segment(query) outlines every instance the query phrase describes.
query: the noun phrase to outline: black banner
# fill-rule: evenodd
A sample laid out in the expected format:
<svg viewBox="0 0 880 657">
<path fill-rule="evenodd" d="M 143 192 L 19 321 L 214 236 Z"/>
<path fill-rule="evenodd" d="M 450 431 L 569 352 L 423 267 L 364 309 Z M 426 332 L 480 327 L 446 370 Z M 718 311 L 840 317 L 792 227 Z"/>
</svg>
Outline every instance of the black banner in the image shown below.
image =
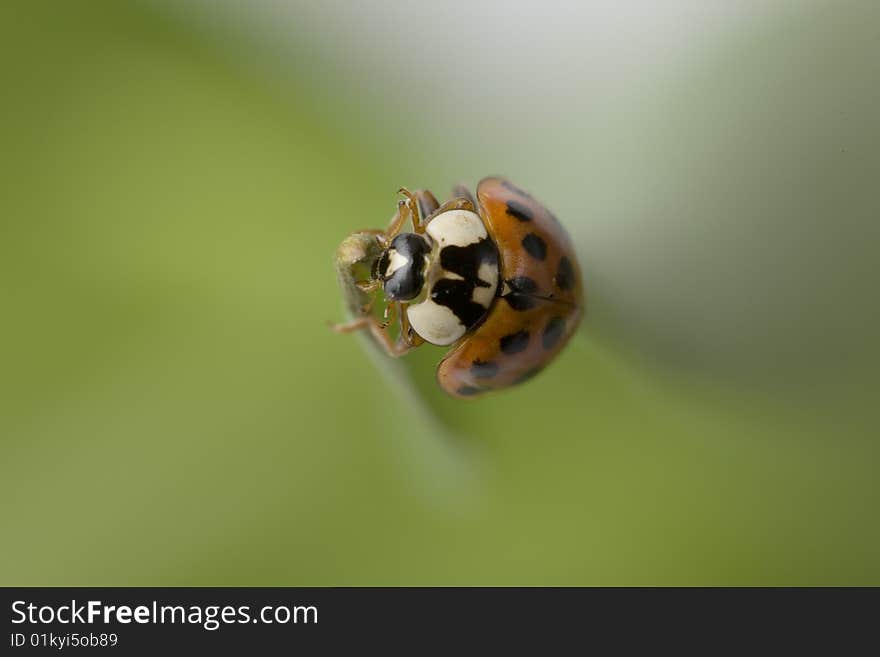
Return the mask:
<svg viewBox="0 0 880 657">
<path fill-rule="evenodd" d="M 5 624 L 2 654 L 56 653 L 126 655 L 221 650 L 247 653 L 263 650 L 306 651 L 320 655 L 336 649 L 380 650 L 417 654 L 442 648 L 468 654 L 479 646 L 492 651 L 529 647 L 539 654 L 592 650 L 604 646 L 651 649 L 692 645 L 708 651 L 735 645 L 745 648 L 790 648 L 796 645 L 826 645 L 837 652 L 845 645 L 876 649 L 880 589 L 602 589 L 566 588 L 8 588 L 2 590 Z"/>
</svg>

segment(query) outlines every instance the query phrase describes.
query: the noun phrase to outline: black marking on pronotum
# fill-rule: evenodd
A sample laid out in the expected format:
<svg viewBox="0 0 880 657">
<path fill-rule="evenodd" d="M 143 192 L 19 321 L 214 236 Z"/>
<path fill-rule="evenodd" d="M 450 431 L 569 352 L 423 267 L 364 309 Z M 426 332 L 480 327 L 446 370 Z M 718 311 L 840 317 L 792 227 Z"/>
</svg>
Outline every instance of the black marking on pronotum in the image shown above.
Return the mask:
<svg viewBox="0 0 880 657">
<path fill-rule="evenodd" d="M 475 286 L 473 281 L 445 279 L 441 279 L 435 283 L 431 293 L 431 299 L 439 305 L 448 307 L 458 318 L 465 328 L 469 328 L 478 322 L 487 311 L 486 307 L 472 300 L 472 296 Z"/>
<path fill-rule="evenodd" d="M 531 198 L 531 196 L 526 192 L 509 181 L 505 179 L 501 181 L 501 185 L 505 188 L 525 198 Z"/>
<path fill-rule="evenodd" d="M 543 370 L 543 367 L 537 366 L 528 370 L 513 381 L 514 385 L 522 383 L 527 381 L 533 378 Z"/>
<path fill-rule="evenodd" d="M 571 262 L 567 256 L 563 256 L 560 261 L 556 277 L 556 285 L 562 290 L 568 290 L 574 285 L 574 270 Z"/>
<path fill-rule="evenodd" d="M 492 361 L 482 361 L 476 358 L 472 363 L 470 370 L 472 375 L 476 378 L 492 378 L 497 375 L 499 368 L 498 364 Z"/>
<path fill-rule="evenodd" d="M 565 329 L 565 320 L 558 316 L 550 319 L 542 334 L 542 343 L 544 348 L 548 350 L 552 349 L 557 343 L 563 334 Z"/>
<path fill-rule="evenodd" d="M 521 352 L 527 348 L 530 337 L 528 331 L 522 330 L 502 337 L 499 342 L 502 352 L 509 355 Z"/>
<path fill-rule="evenodd" d="M 497 271 L 498 261 L 498 254 L 494 243 L 489 239 L 481 239 L 480 241 L 464 246 L 450 245 L 443 247 L 440 253 L 440 263 L 443 268 L 462 277 L 465 281 L 470 282 L 477 287 L 491 287 L 491 282 L 485 281 L 479 278 L 479 268 L 484 265 L 490 265 L 493 271 Z"/>
<path fill-rule="evenodd" d="M 465 385 L 457 388 L 457 394 L 464 396 L 470 396 L 478 394 L 483 392 L 483 389 L 477 387 Z"/>
<path fill-rule="evenodd" d="M 514 200 L 509 200 L 506 204 L 506 210 L 507 214 L 512 216 L 522 222 L 532 221 L 532 212 L 526 205 Z"/>
<path fill-rule="evenodd" d="M 542 261 L 546 258 L 547 252 L 547 247 L 546 243 L 541 237 L 534 233 L 528 233 L 522 240 L 521 244 L 527 253 L 536 259 Z"/>
<path fill-rule="evenodd" d="M 403 233 L 393 239 L 388 249 L 382 255 L 378 264 L 378 273 L 383 281 L 385 297 L 391 300 L 411 300 L 420 294 L 424 285 L 424 267 L 426 255 L 430 252 L 431 248 L 425 239 L 413 233 Z M 389 253 L 393 250 L 407 259 L 406 263 L 397 269 L 389 276 L 387 270 L 391 261 Z"/>
<path fill-rule="evenodd" d="M 440 251 L 440 264 L 444 269 L 461 277 L 461 280 L 444 278 L 436 282 L 431 292 L 431 298 L 435 303 L 448 307 L 459 319 L 466 329 L 476 324 L 486 313 L 489 306 L 473 301 L 473 290 L 478 287 L 487 288 L 492 287 L 492 281 L 482 280 L 479 276 L 479 271 L 482 266 L 489 265 L 497 276 L 498 258 L 497 248 L 490 239 L 483 239 L 466 246 L 448 245 Z"/>
</svg>

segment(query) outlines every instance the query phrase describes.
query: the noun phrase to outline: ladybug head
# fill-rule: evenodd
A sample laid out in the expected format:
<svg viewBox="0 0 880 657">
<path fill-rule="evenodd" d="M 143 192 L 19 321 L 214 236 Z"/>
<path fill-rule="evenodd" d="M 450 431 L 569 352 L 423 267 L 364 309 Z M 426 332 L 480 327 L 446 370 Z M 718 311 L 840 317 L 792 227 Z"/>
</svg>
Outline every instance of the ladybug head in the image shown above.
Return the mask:
<svg viewBox="0 0 880 657">
<path fill-rule="evenodd" d="M 382 253 L 374 267 L 373 278 L 382 281 L 386 300 L 407 301 L 418 297 L 424 287 L 427 258 L 431 251 L 431 246 L 426 237 L 412 233 L 403 233 L 396 236 Z"/>
</svg>

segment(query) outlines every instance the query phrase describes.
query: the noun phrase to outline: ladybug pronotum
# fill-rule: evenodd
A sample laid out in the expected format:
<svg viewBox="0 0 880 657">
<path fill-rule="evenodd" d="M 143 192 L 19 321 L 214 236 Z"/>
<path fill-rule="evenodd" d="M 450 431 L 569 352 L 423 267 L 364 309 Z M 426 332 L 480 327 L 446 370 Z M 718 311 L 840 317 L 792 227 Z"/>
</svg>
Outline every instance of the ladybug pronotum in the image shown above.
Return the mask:
<svg viewBox="0 0 880 657">
<path fill-rule="evenodd" d="M 570 239 L 554 215 L 525 192 L 502 177 L 488 177 L 479 182 L 475 198 L 466 187 L 456 187 L 453 198 L 441 205 L 429 190 L 399 190 L 405 196 L 386 230 L 369 230 L 353 234 L 341 247 L 337 257 L 340 280 L 348 293 L 354 288 L 367 303 L 355 310 L 355 319 L 333 327 L 340 334 L 366 329 L 389 355 L 397 357 L 424 343 L 451 347 L 436 371 L 439 384 L 448 394 L 465 399 L 525 382 L 536 374 L 559 353 L 578 327 L 584 306 L 580 269 Z M 369 268 L 369 280 L 355 281 L 348 275 L 356 261 Z M 381 288 L 385 302 L 384 323 L 370 310 Z M 399 336 L 394 340 L 387 329 L 396 317 L 399 321 Z M 412 223 L 412 232 L 401 232 L 407 221 Z"/>
</svg>

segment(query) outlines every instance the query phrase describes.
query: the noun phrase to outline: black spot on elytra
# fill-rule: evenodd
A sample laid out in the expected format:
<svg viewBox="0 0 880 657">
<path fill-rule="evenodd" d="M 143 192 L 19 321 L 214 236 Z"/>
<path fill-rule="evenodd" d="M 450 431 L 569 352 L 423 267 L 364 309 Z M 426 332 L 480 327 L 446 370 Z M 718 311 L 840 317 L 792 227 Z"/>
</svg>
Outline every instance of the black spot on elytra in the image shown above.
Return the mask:
<svg viewBox="0 0 880 657">
<path fill-rule="evenodd" d="M 478 359 L 473 361 L 472 365 L 470 369 L 472 375 L 476 378 L 492 378 L 497 375 L 499 368 L 497 363 L 490 361 L 481 361 Z"/>
<path fill-rule="evenodd" d="M 523 238 L 521 243 L 526 252 L 534 258 L 541 261 L 545 260 L 547 253 L 547 247 L 546 243 L 541 237 L 534 233 L 529 233 Z"/>
<path fill-rule="evenodd" d="M 529 295 L 534 294 L 537 290 L 537 284 L 533 279 L 523 276 L 510 279 L 506 282 L 511 291 L 503 297 L 508 303 L 512 309 L 519 311 L 524 311 L 532 308 L 536 305 L 537 301 Z"/>
<path fill-rule="evenodd" d="M 572 264 L 567 256 L 563 256 L 560 261 L 556 277 L 556 284 L 560 290 L 566 290 L 571 289 L 574 283 L 574 272 Z"/>
<path fill-rule="evenodd" d="M 534 307 L 538 303 L 534 298 L 524 294 L 512 293 L 503 297 L 503 298 L 513 310 L 520 311 L 525 311 Z"/>
<path fill-rule="evenodd" d="M 512 216 L 522 222 L 531 221 L 533 218 L 531 210 L 526 205 L 514 200 L 509 200 L 506 204 L 506 210 L 507 214 Z"/>
<path fill-rule="evenodd" d="M 555 346 L 563 334 L 565 329 L 565 320 L 559 317 L 552 317 L 546 326 L 542 334 L 542 343 L 545 349 L 550 350 Z"/>
<path fill-rule="evenodd" d="M 539 366 L 530 369 L 515 379 L 513 382 L 514 385 L 518 384 L 523 383 L 533 378 L 543 370 L 543 368 Z"/>
<path fill-rule="evenodd" d="M 462 396 L 470 396 L 478 394 L 484 391 L 480 388 L 466 385 L 458 388 L 456 392 Z"/>
<path fill-rule="evenodd" d="M 514 292 L 526 294 L 531 294 L 536 292 L 538 288 L 537 283 L 531 278 L 524 276 L 519 276 L 508 280 L 507 282 L 512 291 Z"/>
<path fill-rule="evenodd" d="M 521 352 L 527 348 L 530 337 L 528 331 L 522 330 L 515 333 L 508 335 L 502 337 L 499 342 L 502 352 L 509 355 Z"/>
<path fill-rule="evenodd" d="M 486 307 L 472 300 L 472 294 L 475 287 L 473 282 L 460 280 L 440 279 L 434 286 L 431 292 L 431 298 L 435 303 L 449 308 L 459 319 L 464 327 L 469 328 L 478 322 L 487 311 Z"/>
</svg>

